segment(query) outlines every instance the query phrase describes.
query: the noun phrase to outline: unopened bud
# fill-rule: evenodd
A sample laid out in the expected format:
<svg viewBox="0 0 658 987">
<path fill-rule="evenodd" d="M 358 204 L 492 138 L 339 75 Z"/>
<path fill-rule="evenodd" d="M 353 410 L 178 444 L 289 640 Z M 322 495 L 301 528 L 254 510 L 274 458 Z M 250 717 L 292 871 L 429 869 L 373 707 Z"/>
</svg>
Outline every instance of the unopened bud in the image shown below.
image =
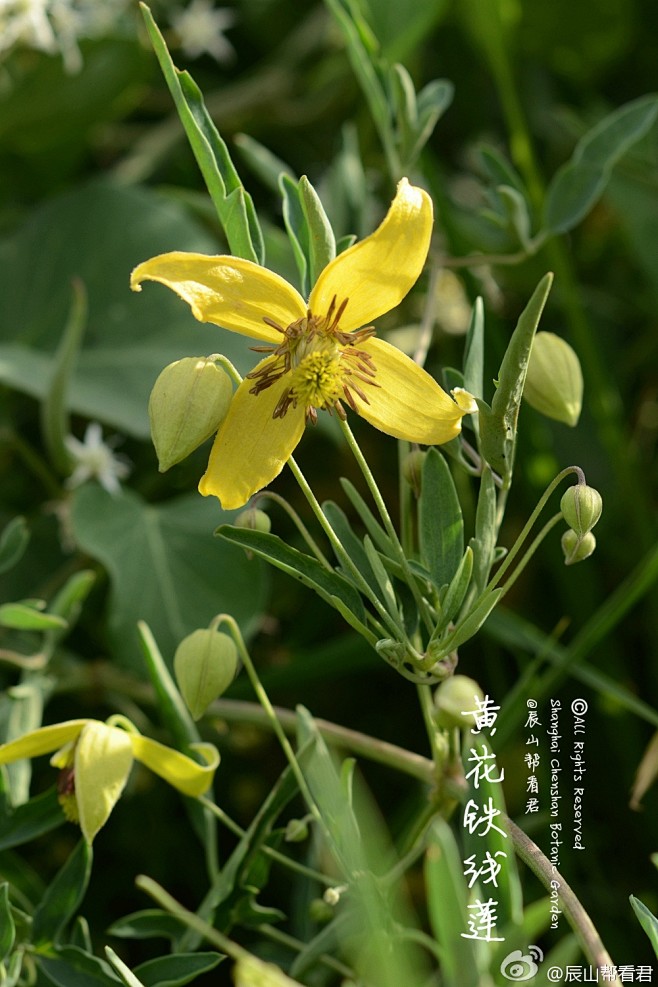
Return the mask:
<svg viewBox="0 0 658 987">
<path fill-rule="evenodd" d="M 286 826 L 284 838 L 285 842 L 291 842 L 295 843 L 304 841 L 308 838 L 309 832 L 309 828 L 307 819 L 295 819 L 289 820 Z"/>
<path fill-rule="evenodd" d="M 590 532 L 580 537 L 574 530 L 569 529 L 562 535 L 561 544 L 564 555 L 565 565 L 571 565 L 584 560 L 592 554 L 596 546 L 596 540 L 594 535 Z"/>
<path fill-rule="evenodd" d="M 263 511 L 256 508 L 249 508 L 243 511 L 235 518 L 234 523 L 237 527 L 250 529 L 266 533 L 269 533 L 271 529 L 271 518 Z"/>
<path fill-rule="evenodd" d="M 466 676 L 460 675 L 454 675 L 440 683 L 434 694 L 434 701 L 436 713 L 435 718 L 437 726 L 444 728 L 456 728 L 464 730 L 476 725 L 476 715 L 484 700 L 484 695 L 478 683 Z"/>
<path fill-rule="evenodd" d="M 209 357 L 187 357 L 168 365 L 157 378 L 149 399 L 149 413 L 152 437 L 158 459 L 160 472 L 164 472 L 190 454 L 217 431 L 226 416 L 232 395 L 231 380 L 224 370 Z"/>
<path fill-rule="evenodd" d="M 177 683 L 184 700 L 193 718 L 197 720 L 201 717 L 211 702 L 223 694 L 235 677 L 238 666 L 238 658 L 237 649 L 233 639 L 226 634 L 212 629 L 199 629 L 184 638 L 177 648 L 174 659 L 174 670 Z"/>
<path fill-rule="evenodd" d="M 562 497 L 560 505 L 563 516 L 568 525 L 578 536 L 582 536 L 591 531 L 600 518 L 602 511 L 602 497 L 596 489 L 585 484 L 577 484 L 567 489 Z"/>
<path fill-rule="evenodd" d="M 583 380 L 579 359 L 572 347 L 562 338 L 550 332 L 541 331 L 537 333 L 534 339 L 529 361 L 523 396 L 532 407 L 548 417 L 572 426 L 577 424 L 582 407 L 583 389 Z"/>
</svg>

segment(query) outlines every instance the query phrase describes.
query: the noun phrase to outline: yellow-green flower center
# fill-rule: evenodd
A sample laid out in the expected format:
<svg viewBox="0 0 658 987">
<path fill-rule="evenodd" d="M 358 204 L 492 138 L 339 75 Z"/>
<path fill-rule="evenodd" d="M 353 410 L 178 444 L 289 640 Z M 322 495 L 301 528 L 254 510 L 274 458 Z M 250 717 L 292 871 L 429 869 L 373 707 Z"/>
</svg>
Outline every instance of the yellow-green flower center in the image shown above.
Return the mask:
<svg viewBox="0 0 658 987">
<path fill-rule="evenodd" d="M 367 404 L 368 400 L 357 380 L 375 387 L 376 369 L 370 355 L 358 346 L 375 334 L 372 326 L 352 333 L 342 332 L 339 327 L 340 318 L 347 304 L 346 298 L 337 309 L 335 297 L 326 316 L 320 317 L 308 311 L 306 316 L 284 328 L 265 316 L 264 321 L 283 335 L 283 342 L 277 347 L 255 347 L 255 351 L 271 353 L 271 357 L 247 376 L 256 381 L 250 392 L 257 395 L 288 374 L 290 384 L 284 391 L 273 413 L 274 418 L 284 417 L 290 407 L 304 406 L 307 418 L 315 423 L 318 410 L 335 410 L 340 417 L 346 417 L 341 402 L 343 398 L 356 410 L 353 392 Z"/>
<path fill-rule="evenodd" d="M 296 401 L 306 407 L 324 408 L 334 406 L 342 395 L 342 373 L 340 363 L 340 358 L 325 351 L 321 350 L 307 354 L 292 373 L 292 380 L 291 391 Z"/>
</svg>

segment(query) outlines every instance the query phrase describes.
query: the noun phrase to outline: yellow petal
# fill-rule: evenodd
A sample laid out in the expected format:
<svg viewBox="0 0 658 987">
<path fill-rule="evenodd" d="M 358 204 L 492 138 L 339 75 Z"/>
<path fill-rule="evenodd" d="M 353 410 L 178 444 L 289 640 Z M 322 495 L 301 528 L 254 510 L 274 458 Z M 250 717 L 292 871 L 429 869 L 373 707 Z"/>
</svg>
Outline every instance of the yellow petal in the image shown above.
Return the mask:
<svg viewBox="0 0 658 987">
<path fill-rule="evenodd" d="M 254 493 L 266 486 L 280 473 L 302 436 L 305 424 L 305 410 L 302 406 L 290 407 L 284 417 L 274 419 L 272 415 L 280 399 L 290 384 L 290 375 L 286 374 L 258 395 L 250 394 L 254 381 L 246 379 L 236 391 L 226 418 L 212 448 L 207 471 L 199 483 L 199 490 L 203 496 L 214 495 L 218 497 L 224 510 L 242 507 Z"/>
<path fill-rule="evenodd" d="M 281 335 L 262 320 L 266 316 L 284 328 L 306 315 L 306 306 L 301 296 L 291 285 L 278 275 L 248 260 L 226 255 L 212 256 L 181 252 L 173 252 L 157 256 L 141 264 L 131 274 L 131 288 L 139 292 L 142 281 L 151 280 L 166 285 L 190 305 L 194 316 L 201 322 L 211 322 L 227 329 L 261 340 L 279 344 L 282 339 Z"/>
<path fill-rule="evenodd" d="M 194 749 L 199 751 L 206 763 L 201 764 L 178 751 L 168 747 L 140 734 L 130 734 L 130 738 L 134 757 L 171 785 L 188 796 L 197 797 L 202 795 L 209 789 L 215 771 L 219 763 L 219 754 L 213 745 L 205 743 L 192 745 Z"/>
<path fill-rule="evenodd" d="M 91 721 L 84 719 L 80 719 L 44 727 L 34 730 L 15 740 L 0 746 L 0 764 L 8 763 L 25 758 L 33 758 L 56 750 L 79 735 L 84 726 Z"/>
<path fill-rule="evenodd" d="M 84 726 L 75 749 L 74 773 L 75 793 L 81 830 L 87 842 L 91 843 L 100 829 L 104 825 L 125 787 L 133 762 L 131 736 L 125 731 L 97 721 L 88 721 Z"/>
<path fill-rule="evenodd" d="M 355 394 L 355 403 L 359 414 L 377 428 L 395 437 L 427 445 L 442 444 L 454 438 L 461 431 L 461 418 L 466 412 L 453 401 L 434 379 L 408 357 L 395 347 L 377 338 L 371 338 L 359 347 L 371 356 L 376 369 L 375 386 L 364 384 L 360 387 L 370 403 L 365 403 Z"/>
<path fill-rule="evenodd" d="M 431 199 L 424 190 L 410 185 L 407 179 L 401 179 L 396 196 L 383 222 L 373 234 L 338 255 L 321 273 L 310 295 L 309 308 L 316 315 L 326 315 L 334 295 L 339 305 L 345 298 L 349 299 L 340 323 L 341 330 L 350 331 L 368 325 L 380 316 L 396 307 L 406 295 L 419 277 L 428 254 L 433 222 L 433 211 Z"/>
</svg>

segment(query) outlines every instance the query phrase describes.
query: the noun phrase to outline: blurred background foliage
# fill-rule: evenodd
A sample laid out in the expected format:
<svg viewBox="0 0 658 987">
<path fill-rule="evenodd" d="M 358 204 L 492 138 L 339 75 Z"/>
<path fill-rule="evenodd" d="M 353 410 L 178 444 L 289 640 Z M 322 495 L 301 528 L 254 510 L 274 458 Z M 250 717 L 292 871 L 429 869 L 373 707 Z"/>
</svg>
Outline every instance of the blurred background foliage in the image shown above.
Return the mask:
<svg viewBox="0 0 658 987">
<path fill-rule="evenodd" d="M 3 478 L 0 523 L 25 514 L 32 536 L 25 558 L 1 580 L 2 598 L 52 597 L 74 570 L 92 566 L 99 578 L 55 666 L 49 719 L 100 715 L 115 702 L 131 710 L 146 694 L 134 621 L 145 617 L 170 662 L 177 639 L 224 609 L 234 612 L 245 629 L 272 699 L 427 753 L 415 697 L 328 609 L 299 585 L 211 539 L 224 514 L 195 493 L 207 448 L 160 476 L 148 436 L 147 399 L 160 368 L 180 356 L 225 351 L 244 372 L 250 357 L 241 341 L 195 322 L 184 305 L 158 288 L 132 296 L 127 281 L 135 263 L 170 248 L 220 252 L 226 248 L 136 7 L 120 4 L 120 16 L 102 33 L 47 52 L 17 42 L 0 55 L 0 463 Z M 585 409 L 576 430 L 549 421 L 523 407 L 516 474 L 502 540 L 511 545 L 547 482 L 561 468 L 576 462 L 605 497 L 596 554 L 580 567 L 565 570 L 557 537 L 543 546 L 505 606 L 460 654 L 460 668 L 501 704 L 500 746 L 509 812 L 542 845 L 548 819 L 525 816 L 525 699 L 535 697 L 547 717 L 547 697 L 589 701 L 585 813 L 586 853 L 564 853 L 563 872 L 589 909 L 616 963 L 651 962 L 649 946 L 627 905 L 630 892 L 658 909 L 658 875 L 646 863 L 658 846 L 656 790 L 647 792 L 641 812 L 629 809 L 629 789 L 658 717 L 633 715 L 616 699 L 614 682 L 654 709 L 658 704 L 655 444 L 658 425 L 658 185 L 656 127 L 617 164 L 604 196 L 578 227 L 516 263 L 465 262 L 471 253 L 515 254 L 514 236 L 488 219 L 492 154 L 509 162 L 521 176 L 532 209 L 539 212 L 547 183 L 587 129 L 616 107 L 656 86 L 655 42 L 658 11 L 648 0 L 600 0 L 596 5 L 522 0 L 362 0 L 364 31 L 386 62 L 403 62 L 419 90 L 435 77 L 451 81 L 455 94 L 410 177 L 430 189 L 436 204 L 436 329 L 426 366 L 439 377 L 443 366 L 460 366 L 472 301 L 482 294 L 486 313 L 487 381 L 492 382 L 517 316 L 543 273 L 554 269 L 557 279 L 540 327 L 565 337 L 580 354 L 585 380 Z M 244 0 L 233 5 L 226 58 L 185 48 L 174 24 L 183 6 L 161 0 L 152 7 L 179 66 L 189 68 L 258 208 L 266 236 L 268 265 L 293 279 L 295 271 L 272 178 L 278 158 L 295 177 L 306 173 L 318 189 L 338 235 L 369 233 L 393 195 L 381 147 L 330 4 L 293 0 Z M 145 870 L 181 897 L 194 893 L 196 850 L 181 870 L 174 795 L 140 776 L 133 803 L 122 802 L 97 847 L 97 867 L 86 910 L 102 929 L 120 909 L 130 910 L 133 874 Z M 44 445 L 39 406 L 51 388 L 53 359 L 70 311 L 72 278 L 82 279 L 88 300 L 85 336 L 68 396 L 74 434 L 81 436 L 89 419 L 100 422 L 132 465 L 129 488 L 118 500 L 94 485 L 66 491 Z M 246 726 L 225 727 L 219 717 L 206 726 L 224 756 L 219 782 L 228 809 L 245 824 L 279 770 L 274 742 Z M 359 479 L 330 422 L 304 437 L 298 457 L 319 498 L 340 499 L 338 476 Z M 374 769 L 367 774 L 394 834 L 401 832 L 419 805 L 416 786 Z M 353 427 L 392 506 L 398 500 L 395 444 L 356 422 Z M 400 341 L 421 313 L 416 296 L 379 327 Z M 53 869 L 51 836 L 32 851 L 35 875 Z M 613 686 L 603 689 L 577 678 L 578 661 L 606 675 Z M 303 511 L 292 477 L 284 473 L 273 488 Z M 293 540 L 297 537 L 285 515 L 273 504 L 273 530 Z M 467 520 L 474 503 L 469 481 L 457 475 Z M 67 829 L 54 842 L 62 860 L 75 835 Z M 228 696 L 251 699 L 246 679 L 237 679 Z M 2 683 L 10 687 L 16 674 L 5 668 Z M 554 674 L 552 654 L 568 662 Z"/>
</svg>

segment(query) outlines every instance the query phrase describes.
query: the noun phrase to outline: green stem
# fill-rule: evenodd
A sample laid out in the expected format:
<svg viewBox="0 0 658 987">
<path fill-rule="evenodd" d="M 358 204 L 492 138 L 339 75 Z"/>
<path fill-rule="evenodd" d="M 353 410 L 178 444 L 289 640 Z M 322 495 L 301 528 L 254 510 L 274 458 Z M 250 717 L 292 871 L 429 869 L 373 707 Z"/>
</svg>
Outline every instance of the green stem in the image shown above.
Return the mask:
<svg viewBox="0 0 658 987">
<path fill-rule="evenodd" d="M 296 779 L 300 792 L 306 803 L 309 810 L 317 824 L 321 827 L 322 832 L 328 835 L 331 842 L 324 820 L 308 786 L 305 778 L 290 742 L 277 717 L 268 695 L 261 682 L 248 650 L 245 645 L 239 628 L 234 618 L 226 614 L 221 614 L 222 623 L 227 625 L 236 644 L 241 659 L 245 667 L 255 693 L 266 715 L 268 723 L 275 734 Z"/>
<path fill-rule="evenodd" d="M 335 553 L 350 574 L 355 584 L 371 603 L 388 628 L 388 632 L 397 640 L 404 639 L 404 632 L 398 619 L 392 616 L 365 579 L 351 558 L 328 520 L 302 472 L 292 457 L 288 461 L 288 465 L 291 470 L 319 523 L 326 535 Z M 373 620 L 381 638 L 386 636 L 384 629 L 378 622 Z"/>
<path fill-rule="evenodd" d="M 294 509 L 283 497 L 271 491 L 267 490 L 256 494 L 252 499 L 251 503 L 253 507 L 260 499 L 268 499 L 278 504 L 282 507 L 291 519 L 304 540 L 311 551 L 326 569 L 332 571 L 333 567 L 321 550 L 306 527 L 298 513 Z"/>
<path fill-rule="evenodd" d="M 563 519 L 561 512 L 558 512 L 545 524 L 529 546 L 523 557 L 506 583 L 503 588 L 503 595 L 507 593 L 532 557 L 541 543 L 554 526 Z"/>
<path fill-rule="evenodd" d="M 273 860 L 285 867 L 298 873 L 312 880 L 330 887 L 335 884 L 335 880 L 315 870 L 306 866 L 278 851 L 274 848 L 264 844 L 260 849 Z M 228 829 L 241 840 L 246 835 L 246 831 L 216 804 L 205 797 L 198 800 Z"/>
<path fill-rule="evenodd" d="M 434 624 L 426 601 L 423 597 L 416 580 L 409 566 L 408 560 L 391 519 L 384 500 L 370 468 L 347 422 L 340 419 L 340 426 L 350 449 L 355 458 L 378 510 L 386 531 L 395 549 L 407 583 L 414 597 L 419 612 L 430 634 L 433 632 Z"/>
<path fill-rule="evenodd" d="M 570 466 L 561 471 L 551 482 L 542 495 L 517 539 L 499 568 L 486 587 L 480 599 L 497 585 L 508 569 L 522 547 L 537 519 L 549 498 L 562 480 L 571 473 L 576 473 L 579 478 L 579 483 L 585 482 L 582 470 L 576 466 Z"/>
<path fill-rule="evenodd" d="M 598 933 L 589 916 L 570 887 L 534 842 L 517 826 L 508 817 L 507 826 L 517 854 L 537 877 L 546 889 L 556 888 L 563 913 L 574 931 L 582 949 L 592 966 L 614 968 L 614 964 L 603 944 Z M 609 983 L 621 987 L 621 982 L 617 977 Z"/>
<path fill-rule="evenodd" d="M 432 754 L 432 759 L 438 772 L 440 770 L 443 759 L 440 749 L 437 742 L 437 731 L 433 717 L 433 705 L 431 689 L 429 685 L 417 684 L 417 693 Z"/>
</svg>

